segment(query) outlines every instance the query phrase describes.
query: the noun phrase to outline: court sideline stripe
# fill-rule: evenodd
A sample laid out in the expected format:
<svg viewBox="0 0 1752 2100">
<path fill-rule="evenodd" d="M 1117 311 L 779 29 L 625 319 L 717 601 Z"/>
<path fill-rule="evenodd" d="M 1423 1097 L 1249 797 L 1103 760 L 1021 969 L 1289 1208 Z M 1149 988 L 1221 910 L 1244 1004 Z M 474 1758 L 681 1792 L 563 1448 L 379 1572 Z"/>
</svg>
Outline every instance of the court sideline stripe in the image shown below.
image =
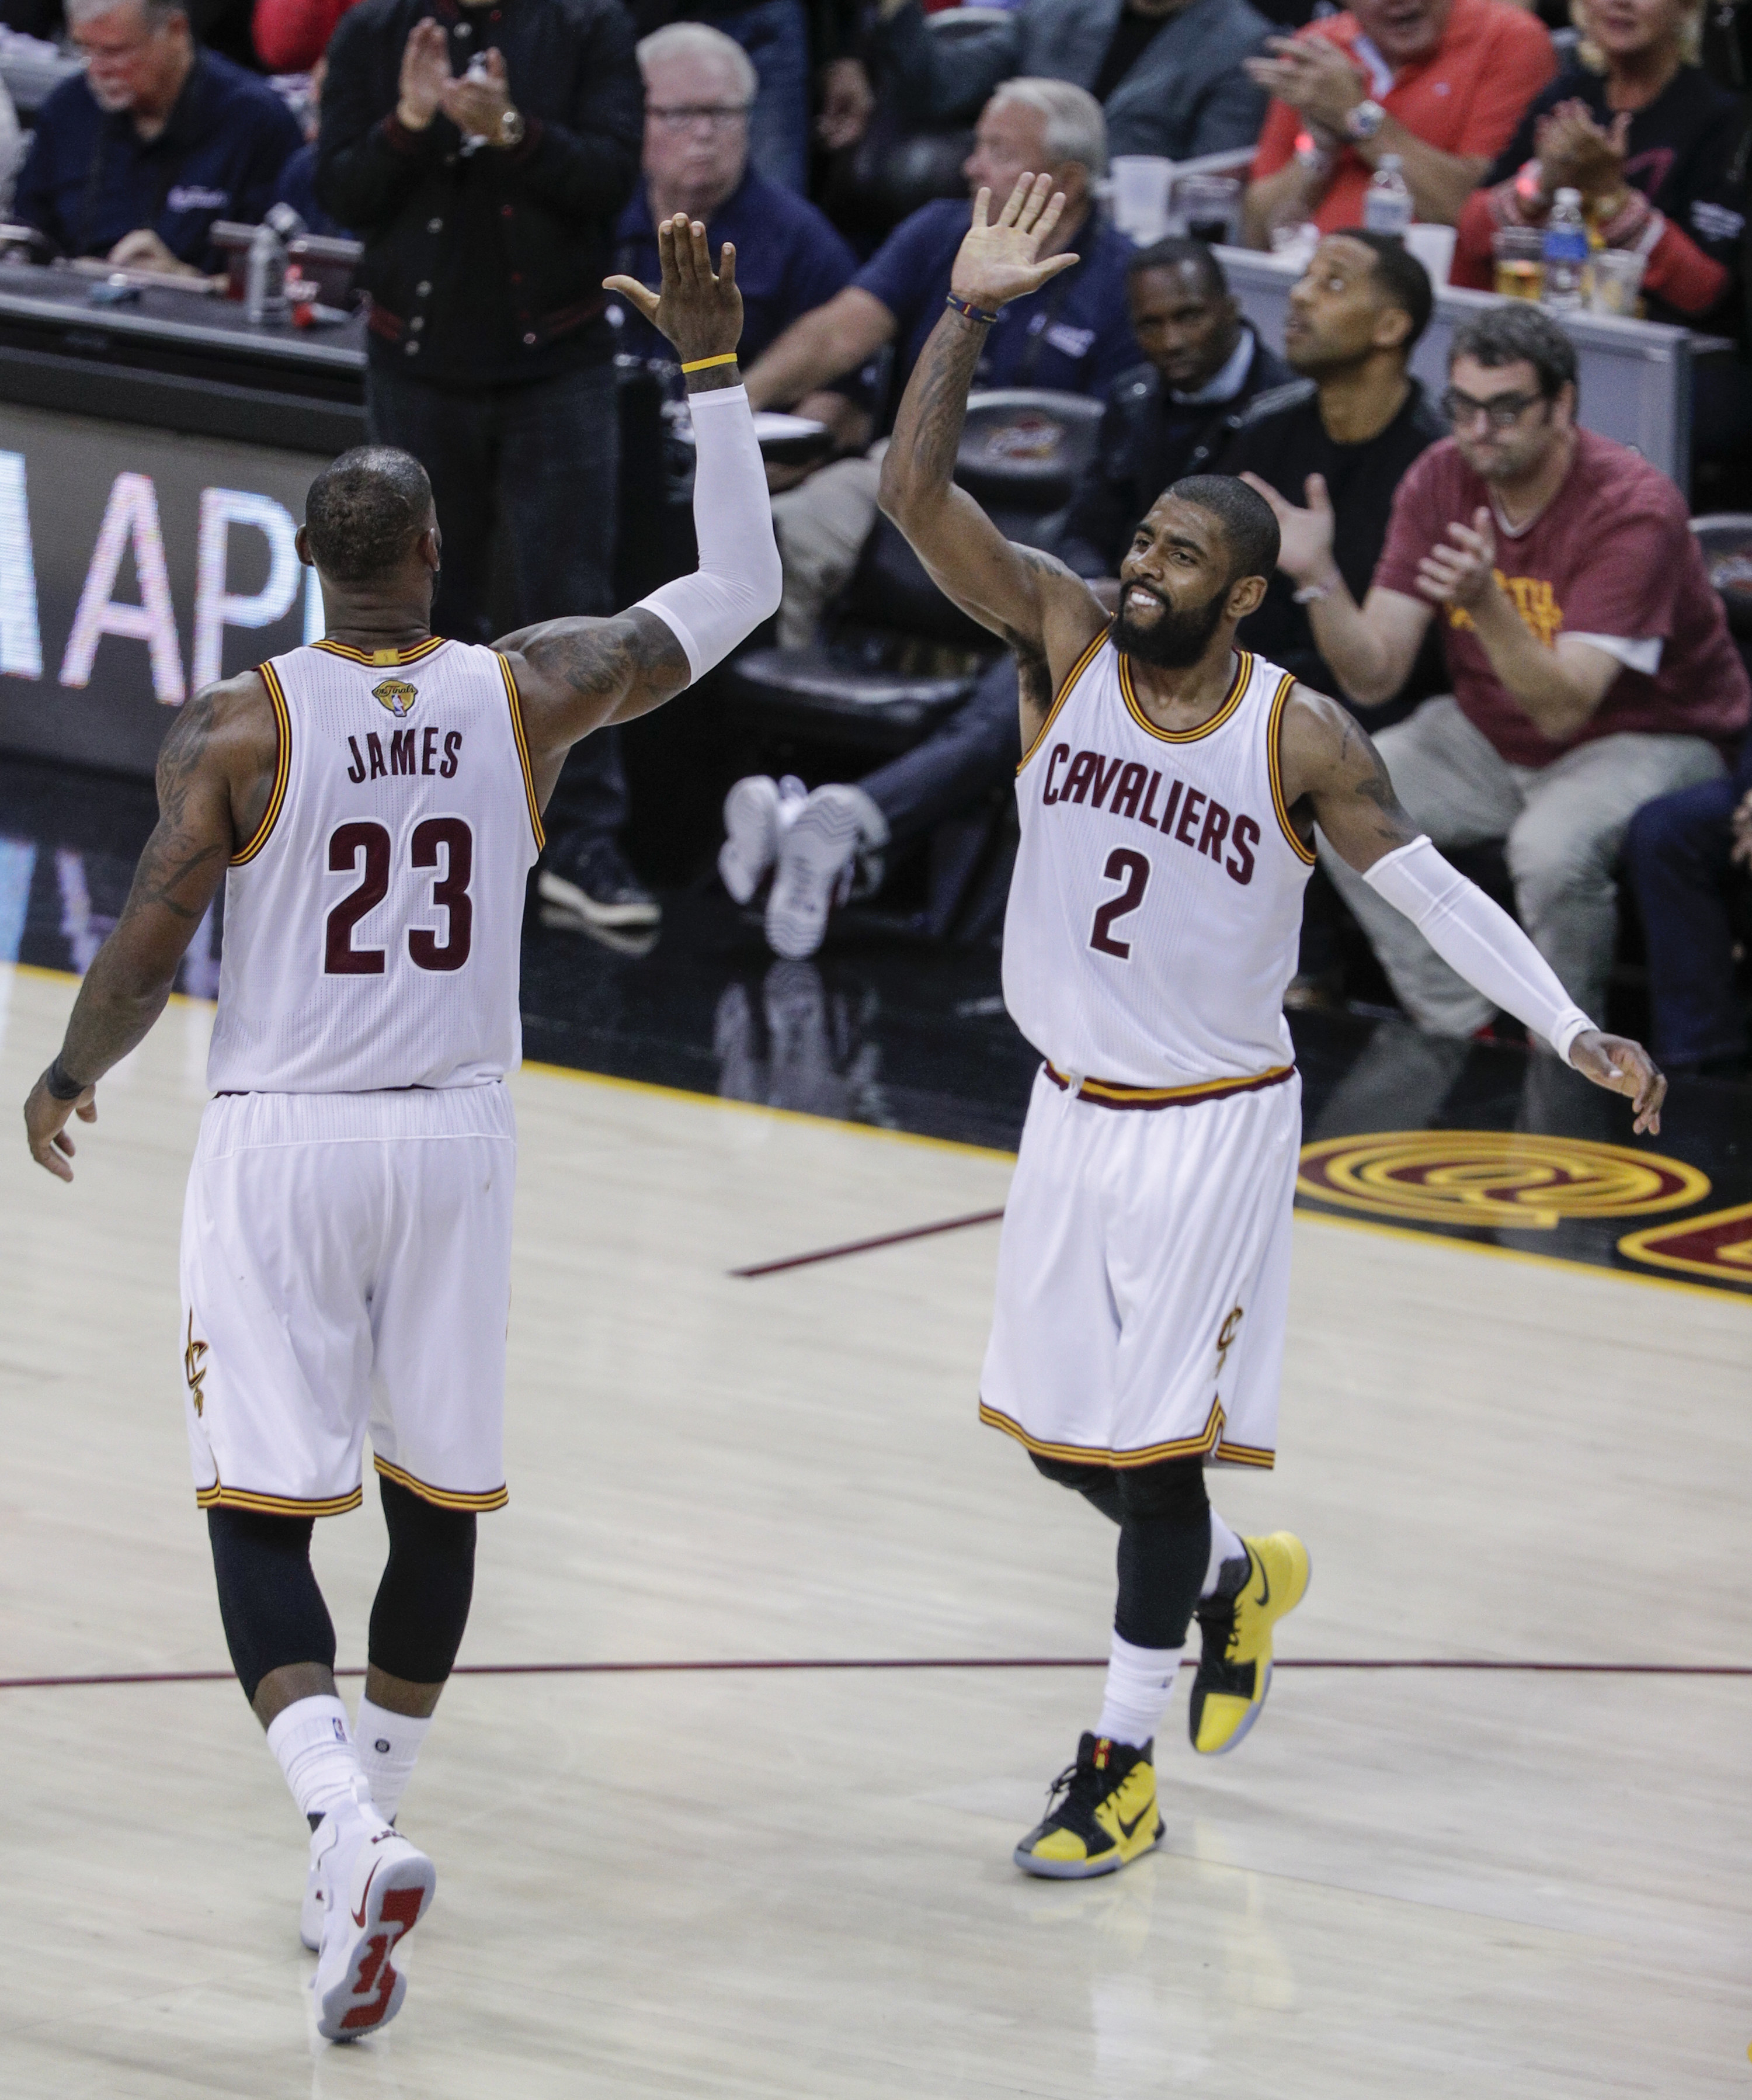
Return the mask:
<svg viewBox="0 0 1752 2100">
<path fill-rule="evenodd" d="M 750 1279 L 974 1226 L 1000 1221 L 1005 1214 L 1001 1207 L 945 1220 L 728 1271 L 732 1277 Z"/>
<path fill-rule="evenodd" d="M 480 1677 L 748 1673 L 821 1670 L 869 1670 L 1106 1669 L 1107 1657 L 951 1657 L 912 1658 L 802 1658 L 481 1664 L 458 1665 L 452 1675 Z M 1752 1678 L 1752 1665 L 1712 1665 L 1653 1662 L 1606 1662 L 1446 1658 L 1279 1657 L 1274 1663 L 1277 1670 L 1388 1671 L 1402 1670 L 1733 1678 Z M 0 1691 L 235 1682 L 235 1672 L 216 1670 L 56 1675 L 0 1679 Z M 363 1678 L 362 1667 L 337 1668 L 337 1679 Z"/>
</svg>

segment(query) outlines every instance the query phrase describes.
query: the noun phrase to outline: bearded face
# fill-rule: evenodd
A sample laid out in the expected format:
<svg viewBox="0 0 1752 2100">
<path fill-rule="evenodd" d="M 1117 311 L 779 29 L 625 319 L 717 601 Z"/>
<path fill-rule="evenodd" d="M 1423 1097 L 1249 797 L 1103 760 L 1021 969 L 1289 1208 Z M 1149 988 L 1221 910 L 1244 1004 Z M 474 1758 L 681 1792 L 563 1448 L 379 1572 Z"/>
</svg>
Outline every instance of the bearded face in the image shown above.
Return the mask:
<svg viewBox="0 0 1752 2100">
<path fill-rule="evenodd" d="M 1223 616 L 1230 587 L 1226 582 L 1200 602 L 1178 603 L 1152 587 L 1133 581 L 1125 585 L 1112 634 L 1116 647 L 1139 661 L 1164 669 L 1185 669 L 1199 662 Z"/>
</svg>

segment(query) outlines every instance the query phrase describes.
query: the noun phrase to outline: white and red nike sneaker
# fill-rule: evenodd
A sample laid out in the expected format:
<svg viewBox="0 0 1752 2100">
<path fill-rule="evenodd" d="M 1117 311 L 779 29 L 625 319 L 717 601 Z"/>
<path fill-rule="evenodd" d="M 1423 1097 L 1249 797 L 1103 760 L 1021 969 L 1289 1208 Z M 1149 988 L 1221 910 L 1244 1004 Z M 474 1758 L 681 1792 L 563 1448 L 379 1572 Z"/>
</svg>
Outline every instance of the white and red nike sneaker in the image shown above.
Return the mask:
<svg viewBox="0 0 1752 2100">
<path fill-rule="evenodd" d="M 312 1983 L 319 2032 L 331 2041 L 354 2040 L 386 2024 L 401 2010 L 407 1979 L 393 1965 L 396 1944 L 422 1917 L 436 1890 L 433 1862 L 378 1815 L 363 1777 L 354 1781 L 354 1799 L 330 1812 L 312 1835 L 311 1847 L 321 1886 L 323 1916 L 318 1964 Z"/>
</svg>

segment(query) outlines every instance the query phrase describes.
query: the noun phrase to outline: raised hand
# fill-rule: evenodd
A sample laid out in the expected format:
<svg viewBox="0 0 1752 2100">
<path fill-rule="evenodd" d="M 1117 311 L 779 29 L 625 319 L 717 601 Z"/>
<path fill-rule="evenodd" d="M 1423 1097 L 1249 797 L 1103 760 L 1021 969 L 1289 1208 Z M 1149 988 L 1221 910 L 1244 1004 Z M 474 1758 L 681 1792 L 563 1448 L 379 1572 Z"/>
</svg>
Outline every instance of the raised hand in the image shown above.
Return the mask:
<svg viewBox="0 0 1752 2100">
<path fill-rule="evenodd" d="M 817 137 L 828 151 L 842 151 L 856 143 L 864 137 L 876 107 L 876 98 L 863 63 L 855 56 L 830 60 L 821 73 L 822 108 L 817 121 Z"/>
<path fill-rule="evenodd" d="M 1341 49 L 1325 36 L 1305 37 L 1274 37 L 1266 40 L 1272 57 L 1257 56 L 1244 60 L 1244 69 L 1255 83 L 1295 108 L 1314 126 L 1341 139 L 1345 118 L 1368 94 L 1362 73 Z"/>
<path fill-rule="evenodd" d="M 443 111 L 464 135 L 495 144 L 500 139 L 502 118 L 512 106 L 506 69 L 502 54 L 495 46 L 486 51 L 481 75 L 464 75 L 447 80 L 440 100 Z"/>
<path fill-rule="evenodd" d="M 735 281 L 735 249 L 728 240 L 721 247 L 718 273 L 712 272 L 706 226 L 680 213 L 660 223 L 657 229 L 662 274 L 660 290 L 655 293 L 631 277 L 619 274 L 604 280 L 604 288 L 621 296 L 671 342 L 685 364 L 736 350 L 742 329 L 742 302 Z"/>
<path fill-rule="evenodd" d="M 424 130 L 440 108 L 451 77 L 447 34 L 442 24 L 429 18 L 416 24 L 410 33 L 402 56 L 396 117 L 405 130 Z"/>
<path fill-rule="evenodd" d="M 1420 563 L 1417 585 L 1418 591 L 1433 603 L 1470 608 L 1477 607 L 1493 585 L 1494 562 L 1494 535 L 1490 510 L 1483 505 L 1476 510 L 1470 527 L 1455 522 L 1447 527 L 1447 543 L 1434 545 Z"/>
<path fill-rule="evenodd" d="M 1277 518 L 1280 532 L 1279 569 L 1299 585 L 1326 581 L 1333 569 L 1334 513 L 1323 477 L 1311 474 L 1304 483 L 1307 509 L 1296 509 L 1258 475 L 1248 472 L 1239 477 L 1268 501 Z"/>
<path fill-rule="evenodd" d="M 1041 258 L 1041 253 L 1058 227 L 1066 202 L 1063 193 L 1054 192 L 1050 175 L 1021 174 L 995 223 L 989 221 L 991 192 L 982 187 L 975 200 L 971 223 L 955 258 L 951 280 L 952 295 L 988 311 L 1035 291 L 1080 259 L 1075 253 L 1063 252 Z"/>
<path fill-rule="evenodd" d="M 1569 1050 L 1569 1062 L 1597 1086 L 1631 1097 L 1635 1111 L 1634 1132 L 1637 1134 L 1659 1134 L 1660 1110 L 1667 1090 L 1667 1081 L 1644 1047 L 1635 1041 L 1590 1030 L 1577 1038 Z"/>
<path fill-rule="evenodd" d="M 1560 186 L 1574 186 L 1590 201 L 1617 195 L 1624 188 L 1623 168 L 1628 143 L 1629 112 L 1618 112 L 1608 127 L 1601 128 L 1583 102 L 1574 99 L 1557 105 L 1535 129 L 1535 148 L 1542 173 L 1541 188 L 1548 200 Z"/>
</svg>

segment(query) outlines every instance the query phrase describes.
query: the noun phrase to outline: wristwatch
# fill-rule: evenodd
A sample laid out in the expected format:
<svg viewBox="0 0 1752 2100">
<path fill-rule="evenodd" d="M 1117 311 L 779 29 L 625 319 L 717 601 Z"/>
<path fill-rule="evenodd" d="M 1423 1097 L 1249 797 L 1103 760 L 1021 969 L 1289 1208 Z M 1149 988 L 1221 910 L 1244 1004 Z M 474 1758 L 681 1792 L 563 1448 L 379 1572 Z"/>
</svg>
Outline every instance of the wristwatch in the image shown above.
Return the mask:
<svg viewBox="0 0 1752 2100">
<path fill-rule="evenodd" d="M 502 114 L 499 122 L 495 143 L 500 148 L 507 149 L 514 148 L 522 142 L 526 132 L 526 121 L 521 112 L 513 107 L 507 108 Z"/>
<path fill-rule="evenodd" d="M 1372 99 L 1366 99 L 1352 108 L 1343 118 L 1343 129 L 1347 138 L 1354 143 L 1367 143 L 1376 137 L 1386 119 L 1387 112 L 1380 104 Z"/>
</svg>

